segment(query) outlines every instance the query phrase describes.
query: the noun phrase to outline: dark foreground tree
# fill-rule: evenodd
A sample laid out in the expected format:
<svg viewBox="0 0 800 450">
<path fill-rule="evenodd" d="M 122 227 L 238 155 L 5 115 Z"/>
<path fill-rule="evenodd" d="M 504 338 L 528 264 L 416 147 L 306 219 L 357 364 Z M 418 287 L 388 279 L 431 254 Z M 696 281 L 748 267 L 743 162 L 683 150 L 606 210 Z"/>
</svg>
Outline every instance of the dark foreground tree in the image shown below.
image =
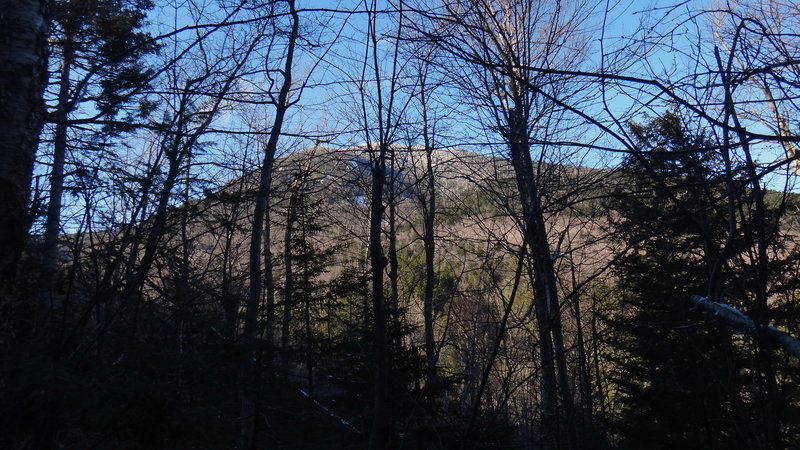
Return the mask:
<svg viewBox="0 0 800 450">
<path fill-rule="evenodd" d="M 299 15 L 293 0 L 288 0 L 286 7 L 290 20 L 285 52 L 283 56 L 282 80 L 278 94 L 273 103 L 274 109 L 274 116 L 268 139 L 264 148 L 259 177 L 250 243 L 249 264 L 249 286 L 241 343 L 246 348 L 251 346 L 258 335 L 258 320 L 263 286 L 261 274 L 261 249 L 264 239 L 263 233 L 266 214 L 270 201 L 273 167 L 277 148 L 287 110 L 293 103 L 291 99 L 293 74 L 295 63 L 294 57 L 299 34 Z M 245 381 L 240 395 L 241 407 L 241 422 L 240 445 L 242 449 L 251 449 L 256 447 L 257 425 L 257 395 L 249 385 L 258 375 L 258 358 L 255 352 L 248 351 L 241 363 L 242 375 Z"/>
<path fill-rule="evenodd" d="M 454 66 L 443 69 L 453 74 L 453 81 L 462 91 L 464 100 L 485 117 L 481 126 L 502 143 L 513 171 L 521 208 L 519 220 L 530 261 L 538 334 L 538 351 L 541 364 L 541 415 L 537 440 L 546 448 L 577 448 L 580 439 L 562 328 L 561 305 L 563 299 L 559 290 L 551 245 L 552 231 L 546 208 L 549 186 L 554 180 L 549 178 L 545 162 L 564 159 L 550 142 L 556 142 L 560 126 L 552 119 L 561 113 L 558 106 L 541 95 L 544 91 L 553 97 L 568 96 L 574 89 L 567 78 L 543 75 L 529 67 L 538 66 L 559 69 L 576 67 L 582 61 L 585 50 L 584 30 L 578 25 L 588 19 L 591 10 L 581 2 L 490 1 L 461 0 L 445 3 L 434 23 L 438 29 L 435 34 L 419 29 L 443 53 L 453 58 L 446 61 Z"/>
<path fill-rule="evenodd" d="M 59 236 L 62 232 L 61 225 L 62 197 L 65 185 L 65 169 L 69 166 L 80 166 L 87 163 L 76 154 L 70 162 L 67 154 L 94 151 L 103 147 L 102 143 L 122 130 L 132 128 L 137 115 L 144 115 L 149 107 L 146 101 L 131 108 L 132 99 L 148 84 L 151 73 L 142 59 L 157 48 L 150 36 L 141 31 L 145 23 L 145 11 L 153 6 L 148 0 L 130 3 L 118 0 L 61 0 L 51 3 L 50 52 L 50 64 L 53 68 L 50 83 L 54 92 L 50 95 L 47 121 L 52 125 L 52 144 L 48 146 L 51 159 L 49 195 L 45 224 L 39 291 L 42 303 L 48 310 L 54 307 L 54 281 L 59 263 Z M 127 108 L 129 112 L 116 123 L 117 116 Z"/>
<path fill-rule="evenodd" d="M 689 131 L 675 112 L 669 112 L 643 126 L 631 125 L 631 131 L 643 153 L 629 156 L 610 205 L 617 238 L 629 251 L 614 265 L 619 289 L 618 314 L 609 321 L 613 331 L 608 357 L 614 368 L 611 375 L 621 395 L 619 414 L 611 419 L 622 448 L 743 448 L 768 448 L 759 423 L 764 413 L 758 393 L 751 390 L 757 378 L 747 374 L 754 363 L 750 348 L 755 343 L 748 338 L 736 336 L 693 305 L 690 299 L 692 293 L 705 292 L 722 253 L 722 242 L 728 224 L 724 165 L 718 145 L 701 134 Z M 715 290 L 728 299 L 737 295 L 735 266 L 731 264 Z M 728 251 L 743 251 L 742 241 L 729 245 Z M 743 200 L 749 195 L 743 190 L 738 197 Z"/>
<path fill-rule="evenodd" d="M 3 317 L 1 341 L 3 346 L 11 339 L 21 337 L 18 333 L 24 334 L 31 316 L 33 305 L 23 303 L 13 296 L 18 261 L 24 245 L 28 222 L 27 205 L 30 189 L 31 172 L 43 116 L 42 96 L 46 70 L 46 2 L 37 0 L 3 0 L 0 6 L 2 12 L 0 16 L 0 114 L 3 118 L 0 128 L 0 313 Z"/>
</svg>

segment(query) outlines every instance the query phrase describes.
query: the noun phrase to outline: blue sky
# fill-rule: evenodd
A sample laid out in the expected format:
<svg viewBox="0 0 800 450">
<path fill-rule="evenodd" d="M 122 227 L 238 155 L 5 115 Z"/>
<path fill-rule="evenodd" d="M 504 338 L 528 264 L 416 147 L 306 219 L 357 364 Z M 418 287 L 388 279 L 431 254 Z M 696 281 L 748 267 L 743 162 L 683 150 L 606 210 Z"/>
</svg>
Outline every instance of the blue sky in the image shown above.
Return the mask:
<svg viewBox="0 0 800 450">
<path fill-rule="evenodd" d="M 363 119 L 358 85 L 363 65 L 366 19 L 364 2 L 308 0 L 298 2 L 298 7 L 307 11 L 301 17 L 303 29 L 319 47 L 299 52 L 296 80 L 307 79 L 309 83 L 297 105 L 291 109 L 285 131 L 291 135 L 312 134 L 308 138 L 286 137 L 282 147 L 287 151 L 311 145 L 316 139 L 332 139 L 332 144 L 345 145 L 363 143 L 368 137 L 361 131 Z M 606 70 L 639 78 L 660 80 L 665 84 L 680 82 L 701 64 L 710 65 L 708 50 L 712 38 L 707 15 L 689 21 L 690 11 L 697 11 L 708 2 L 693 1 L 681 2 L 621 0 L 589 5 L 593 11 L 582 25 L 586 31 L 588 50 L 579 69 L 596 72 L 602 65 Z M 621 135 L 626 134 L 627 122 L 631 120 L 642 122 L 663 112 L 669 106 L 666 97 L 654 87 L 636 83 L 607 83 L 605 94 L 595 84 L 580 92 L 581 102 L 568 98 L 579 109 Z M 464 96 L 445 88 L 439 88 L 437 103 L 431 113 L 440 117 L 441 145 L 473 145 L 479 151 L 485 142 L 496 140 L 496 136 L 484 132 L 490 117 L 463 103 Z M 570 126 L 576 141 L 624 150 L 624 146 L 594 125 L 581 124 L 579 119 Z M 386 34 L 395 32 L 395 18 L 379 15 L 379 31 L 385 36 L 379 45 L 382 74 L 388 78 L 393 42 Z M 602 166 L 612 165 L 620 160 L 621 153 L 589 150 L 576 153 L 575 163 Z M 241 127 L 241 113 L 227 112 L 218 122 L 221 127 Z M 766 160 L 778 159 L 782 150 L 773 146 L 759 146 L 759 159 Z M 269 57 L 264 54 L 265 63 L 273 68 L 280 67 L 279 52 L 273 51 Z M 374 97 L 377 91 L 368 66 L 366 92 Z M 406 110 L 412 121 L 419 120 L 416 104 L 412 100 Z M 204 20 L 211 22 L 219 10 L 210 2 Z M 265 106 L 259 113 L 265 128 L 269 123 L 270 108 Z M 185 16 L 169 23 L 186 24 L 193 23 Z M 409 90 L 397 96 L 401 105 L 408 99 Z M 697 93 L 676 89 L 684 99 Z M 375 111 L 368 108 L 371 122 L 376 120 Z M 378 9 L 385 7 L 386 2 L 379 2 Z M 409 63 L 404 58 L 401 66 Z M 750 127 L 761 127 L 756 122 Z"/>
</svg>

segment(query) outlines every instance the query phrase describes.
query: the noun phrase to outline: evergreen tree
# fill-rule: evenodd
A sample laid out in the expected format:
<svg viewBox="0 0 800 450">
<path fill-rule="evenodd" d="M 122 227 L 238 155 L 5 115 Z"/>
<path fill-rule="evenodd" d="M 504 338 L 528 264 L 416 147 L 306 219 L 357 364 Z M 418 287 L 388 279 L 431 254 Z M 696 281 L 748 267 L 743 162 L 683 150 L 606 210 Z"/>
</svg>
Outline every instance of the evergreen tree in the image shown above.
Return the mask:
<svg viewBox="0 0 800 450">
<path fill-rule="evenodd" d="M 75 162 L 69 161 L 71 152 L 83 154 L 109 148 L 109 140 L 123 131 L 132 129 L 138 117 L 147 115 L 154 105 L 142 98 L 135 103 L 136 96 L 148 85 L 152 72 L 144 61 L 146 57 L 156 51 L 157 47 L 150 35 L 144 32 L 146 13 L 154 5 L 148 0 L 60 0 L 52 3 L 51 10 L 50 45 L 51 85 L 46 95 L 48 106 L 47 120 L 50 124 L 52 136 L 49 194 L 44 233 L 43 261 L 40 278 L 41 301 L 48 310 L 55 306 L 53 279 L 59 265 L 58 238 L 61 232 L 62 197 L 65 186 L 66 167 L 70 164 L 76 165 L 75 174 L 85 173 L 86 158 L 74 157 Z"/>
<path fill-rule="evenodd" d="M 682 123 L 676 112 L 669 112 L 645 125 L 631 124 L 631 130 L 643 152 L 628 157 L 610 206 L 618 242 L 630 250 L 615 265 L 620 303 L 617 315 L 609 321 L 614 332 L 608 357 L 616 367 L 612 376 L 619 390 L 621 408 L 614 422 L 623 448 L 738 448 L 746 441 L 738 426 L 744 419 L 738 390 L 746 380 L 741 379 L 742 359 L 727 332 L 690 307 L 689 295 L 707 290 L 709 272 L 719 251 L 714 236 L 723 236 L 725 224 L 724 205 L 718 205 L 718 199 L 724 196 L 724 187 L 716 171 L 720 163 L 711 141 L 701 134 L 692 134 Z"/>
</svg>

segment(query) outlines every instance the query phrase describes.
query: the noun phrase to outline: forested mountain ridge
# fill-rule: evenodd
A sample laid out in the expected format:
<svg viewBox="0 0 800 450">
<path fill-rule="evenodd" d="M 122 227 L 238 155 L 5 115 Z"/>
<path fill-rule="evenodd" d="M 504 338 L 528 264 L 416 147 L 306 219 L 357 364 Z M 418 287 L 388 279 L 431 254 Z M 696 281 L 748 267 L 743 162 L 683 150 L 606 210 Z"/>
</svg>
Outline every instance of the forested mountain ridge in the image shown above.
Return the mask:
<svg viewBox="0 0 800 450">
<path fill-rule="evenodd" d="M 313 232 L 309 239 L 322 248 L 336 247 L 336 265 L 357 262 L 364 265 L 364 250 L 371 180 L 369 156 L 364 146 L 352 148 L 310 147 L 275 161 L 272 185 L 272 252 L 277 255 L 285 250 L 287 221 L 296 222 L 298 213 L 314 219 Z M 489 239 L 508 249 L 521 245 L 521 229 L 513 219 L 519 209 L 519 200 L 514 198 L 513 170 L 507 160 L 458 149 L 436 149 L 431 152 L 438 201 L 436 239 L 459 246 L 485 244 Z M 207 191 L 208 196 L 180 207 L 189 207 L 197 212 L 188 225 L 188 233 L 199 259 L 192 263 L 200 268 L 211 263 L 203 258 L 219 258 L 222 253 L 219 233 L 232 228 L 232 247 L 244 251 L 252 216 L 252 204 L 258 173 L 252 173 L 228 182 L 217 191 Z M 580 204 L 583 196 L 592 195 L 600 197 L 613 186 L 615 177 L 594 169 L 550 166 L 541 169 L 552 173 L 549 192 L 543 193 L 553 231 L 553 249 L 564 241 L 571 214 L 584 217 L 583 221 L 575 220 L 570 234 L 582 234 L 587 242 L 600 233 L 599 224 L 605 222 L 604 212 L 592 211 Z M 397 148 L 387 172 L 388 187 L 383 201 L 397 208 L 397 233 L 400 247 L 416 248 L 420 245 L 422 224 L 421 202 L 427 190 L 423 148 Z M 583 190 L 574 193 L 570 188 L 580 177 Z M 231 259 L 242 265 L 247 255 L 243 253 Z M 597 268 L 608 263 L 607 259 L 597 258 Z M 171 228 L 180 227 L 177 221 Z"/>
<path fill-rule="evenodd" d="M 526 398 L 534 394 L 527 385 L 536 380 L 536 336 L 530 334 L 534 298 L 528 287 L 531 273 L 513 273 L 523 243 L 519 199 L 513 197 L 513 170 L 505 159 L 459 150 L 439 149 L 430 152 L 436 178 L 436 284 L 432 309 L 439 381 L 431 388 L 424 378 L 424 236 L 420 234 L 426 188 L 424 149 L 393 147 L 396 162 L 389 167 L 386 203 L 396 205 L 395 227 L 384 221 L 385 239 L 393 228 L 396 241 L 396 293 L 387 285 L 393 352 L 393 402 L 397 415 L 410 421 L 398 428 L 398 445 L 457 445 L 460 427 L 481 427 L 476 446 L 511 445 L 532 438 L 521 429 Z M 167 390 L 139 392 L 125 381 L 124 388 L 146 403 L 127 407 L 174 421 L 169 430 L 190 432 L 213 418 L 205 414 L 234 414 L 236 403 L 210 394 L 240 382 L 234 370 L 248 281 L 247 260 L 257 173 L 231 180 L 218 190 L 169 210 L 154 261 L 137 300 L 120 297 L 132 274 L 118 269 L 105 280 L 114 258 L 141 260 L 142 246 L 119 252 L 126 239 L 146 243 L 152 226 L 144 226 L 131 237 L 122 230 L 63 236 L 76 262 L 65 262 L 63 293 L 51 311 L 73 353 L 88 344 L 97 348 L 79 358 L 110 358 L 110 367 L 89 378 L 114 390 L 116 375 L 127 374 Z M 339 149 L 317 145 L 276 160 L 270 209 L 266 296 L 260 344 L 263 350 L 258 389 L 266 400 L 263 415 L 284 425 L 264 437 L 275 445 L 362 446 L 357 439 L 368 430 L 371 316 L 367 286 L 366 228 L 369 212 L 370 163 L 365 148 Z M 659 205 L 646 197 L 657 191 L 637 183 L 635 166 L 614 174 L 593 169 L 543 166 L 540 171 L 555 174 L 560 186 L 543 195 L 554 262 L 566 300 L 561 307 L 565 352 L 578 370 L 570 382 L 580 395 L 611 405 L 627 406 L 631 379 L 616 379 L 630 364 L 619 356 L 633 350 L 623 343 L 632 327 L 653 322 L 630 316 L 637 301 L 625 300 L 631 260 L 657 257 L 644 243 L 681 224 L 670 217 L 650 226 L 628 220 L 637 201 L 652 209 Z M 662 289 L 677 316 L 669 328 L 702 327 L 726 333 L 724 326 L 696 311 L 687 298 L 693 291 L 680 294 Z M 219 422 L 214 435 L 170 437 L 167 429 L 158 439 L 210 445 L 228 432 Z M 481 408 L 502 408 L 504 416 L 482 419 L 468 416 L 479 395 L 488 405 Z M 69 382 L 68 372 L 52 374 L 82 396 L 81 377 Z M 619 237 L 628 222 L 641 230 L 631 245 Z M 173 413 L 155 412 L 152 402 L 179 404 Z M 699 345 L 691 339 L 668 351 L 682 354 Z M 781 249 L 784 260 L 799 252 L 794 243 Z M 581 191 L 571 192 L 571 176 L 583 179 Z M 198 406 L 202 411 L 195 426 L 186 415 Z M 693 187 L 679 182 L 672 193 Z M 772 304 L 786 307 L 776 292 Z M 89 396 L 89 408 L 104 409 Z M 105 425 L 81 422 L 80 429 Z"/>
<path fill-rule="evenodd" d="M 150 270 L 143 277 L 137 298 L 126 298 L 126 285 L 136 278 L 135 268 L 144 256 L 155 219 L 146 217 L 141 227 L 63 235 L 65 273 L 59 274 L 59 289 L 66 294 L 55 297 L 51 309 L 53 325 L 65 339 L 53 350 L 70 352 L 67 358 L 111 358 L 110 372 L 94 373 L 86 382 L 118 387 L 114 373 L 119 370 L 167 389 L 161 393 L 139 392 L 131 385 L 118 386 L 145 403 L 137 414 L 153 414 L 151 401 L 184 401 L 173 395 L 200 395 L 193 389 L 212 389 L 203 383 L 236 383 L 236 372 L 227 372 L 225 353 L 236 350 L 245 311 L 241 300 L 247 289 L 247 243 L 251 231 L 257 172 L 229 181 L 219 190 L 167 210 Z M 268 355 L 260 375 L 267 396 L 277 396 L 274 413 L 302 406 L 302 416 L 274 420 L 307 421 L 306 412 L 321 422 L 295 434 L 279 432 L 269 439 L 288 444 L 293 439 L 312 445 L 343 445 L 347 435 L 367 429 L 371 315 L 366 288 L 366 227 L 369 211 L 369 156 L 363 148 L 310 147 L 275 161 L 270 212 L 269 280 L 272 309 L 262 319 L 262 344 Z M 443 405 L 449 413 L 441 416 L 425 409 L 412 413 L 429 394 L 421 369 L 424 267 L 420 203 L 425 197 L 424 149 L 397 147 L 388 182 L 393 185 L 384 201 L 396 205 L 397 289 L 392 318 L 398 389 L 409 391 L 395 399 L 399 414 L 412 414 L 402 433 L 409 445 L 426 445 L 430 432 L 445 440 L 473 404 L 483 370 L 479 354 L 487 350 L 499 325 L 503 299 L 513 281 L 512 261 L 522 242 L 522 233 L 514 216 L 519 200 L 512 198 L 513 171 L 506 160 L 457 149 L 431 150 L 438 204 L 435 237 L 438 243 L 437 278 L 433 310 L 441 384 L 432 391 L 453 398 Z M 601 270 L 609 261 L 586 255 L 598 250 L 592 243 L 602 216 L 580 212 L 581 208 L 552 202 L 549 218 L 558 247 L 570 243 L 569 261 L 585 260 L 583 270 Z M 507 350 L 534 346 L 525 330 L 531 315 L 530 293 L 518 301 L 504 335 Z M 529 353 L 504 355 L 517 368 L 506 374 L 524 384 L 534 374 Z M 570 187 L 569 175 L 600 172 L 591 169 L 546 167 L 549 172 L 562 174 L 562 185 Z M 73 369 L 63 368 L 52 375 L 81 396 L 83 381 L 64 379 Z M 179 406 L 172 427 L 193 429 Z M 99 397 L 81 400 L 102 415 L 103 389 Z M 235 405 L 225 401 L 204 406 L 219 415 Z M 82 429 L 105 425 L 81 422 L 74 442 L 85 442 Z M 567 198 L 567 189 L 552 190 L 552 198 Z M 147 360 L 152 374 L 138 373 Z M 342 432 L 346 437 L 332 438 L 321 435 Z M 487 439 L 515 440 L 514 435 L 493 437 Z M 118 442 L 136 437 L 103 437 Z M 553 254 L 554 261 L 564 261 L 564 255 Z M 216 432 L 224 437 L 224 423 Z M 491 382 L 482 389 L 496 389 Z"/>
</svg>

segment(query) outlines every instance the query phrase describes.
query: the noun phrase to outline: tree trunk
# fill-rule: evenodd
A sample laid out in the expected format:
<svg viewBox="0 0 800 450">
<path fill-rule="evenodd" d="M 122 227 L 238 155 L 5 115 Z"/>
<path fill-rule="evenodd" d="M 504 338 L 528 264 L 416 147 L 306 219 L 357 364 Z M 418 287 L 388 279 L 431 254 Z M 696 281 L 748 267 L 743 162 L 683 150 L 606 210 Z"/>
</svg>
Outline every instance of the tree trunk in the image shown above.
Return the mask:
<svg viewBox="0 0 800 450">
<path fill-rule="evenodd" d="M 601 337 L 597 327 L 597 323 L 599 315 L 597 311 L 597 298 L 593 293 L 592 297 L 591 320 L 590 326 L 591 330 L 592 351 L 593 369 L 595 382 L 594 385 L 600 413 L 600 417 L 606 417 L 606 395 L 603 384 L 603 373 L 600 362 L 601 358 L 600 353 L 600 344 Z"/>
<path fill-rule="evenodd" d="M 281 338 L 281 369 L 284 377 L 288 379 L 289 373 L 289 346 L 290 330 L 295 287 L 293 270 L 292 249 L 293 230 L 295 226 L 297 196 L 296 192 L 299 187 L 298 178 L 292 185 L 290 189 L 290 197 L 287 209 L 286 224 L 284 238 L 284 287 Z"/>
<path fill-rule="evenodd" d="M 421 92 L 423 123 L 423 137 L 426 155 L 427 205 L 423 205 L 424 234 L 423 241 L 425 256 L 425 286 L 423 304 L 424 328 L 424 340 L 426 355 L 426 388 L 429 392 L 438 383 L 436 367 L 438 356 L 436 351 L 435 342 L 433 305 L 436 284 L 435 261 L 436 244 L 435 239 L 436 194 L 435 177 L 433 167 L 433 147 L 428 126 L 427 107 L 425 95 L 424 77 Z"/>
<path fill-rule="evenodd" d="M 28 224 L 27 203 L 29 198 L 32 168 L 43 118 L 43 91 L 46 79 L 47 25 L 45 16 L 46 2 L 39 0 L 2 0 L 0 19 L 0 87 L 0 118 L 0 189 L 0 286 L 0 310 L 10 329 L 2 330 L 10 334 L 9 338 L 26 338 L 30 330 L 33 306 L 14 297 L 18 262 L 24 246 Z"/>
<path fill-rule="evenodd" d="M 753 262 L 754 270 L 750 276 L 752 280 L 752 289 L 755 299 L 748 304 L 748 312 L 756 326 L 755 335 L 758 344 L 755 359 L 759 373 L 758 382 L 759 397 L 761 404 L 763 434 L 761 438 L 764 449 L 779 448 L 782 434 L 780 419 L 781 400 L 771 354 L 771 338 L 768 331 L 768 324 L 770 319 L 768 285 L 770 281 L 770 258 L 768 253 L 770 244 L 774 237 L 771 231 L 767 230 L 768 214 L 765 203 L 765 195 L 752 153 L 749 139 L 740 122 L 733 99 L 733 83 L 730 72 L 723 70 L 718 51 L 715 51 L 725 94 L 725 122 L 732 121 L 745 158 L 745 171 L 753 196 L 754 209 L 750 218 L 750 224 L 743 220 L 742 229 L 745 240 L 751 247 L 755 258 Z"/>
<path fill-rule="evenodd" d="M 498 332 L 493 344 L 476 393 L 470 412 L 467 429 L 464 434 L 465 444 L 469 446 L 472 431 L 480 410 L 481 400 L 486 387 L 498 353 L 502 342 L 505 338 L 508 320 L 513 309 L 514 302 L 516 298 L 527 256 L 525 244 L 520 250 L 518 262 L 515 271 L 512 288 L 507 305 L 505 307 Z"/>
<path fill-rule="evenodd" d="M 556 286 L 556 278 L 537 186 L 534 174 L 527 134 L 527 120 L 523 115 L 520 100 L 516 108 L 509 111 L 508 139 L 511 157 L 523 209 L 524 237 L 532 255 L 534 292 L 540 339 L 543 375 L 543 415 L 545 432 L 557 440 L 559 435 L 557 404 L 552 404 L 556 399 L 556 390 L 563 409 L 563 415 L 567 421 L 567 438 L 570 447 L 574 448 L 576 440 L 573 420 L 573 400 L 567 378 L 566 357 L 563 344 L 559 304 Z"/>
<path fill-rule="evenodd" d="M 589 371 L 582 320 L 579 289 L 576 273 L 576 267 L 570 253 L 570 265 L 574 319 L 576 324 L 576 333 L 579 371 L 578 369 L 580 397 L 580 407 L 582 411 L 582 428 L 591 423 L 592 419 L 593 405 L 591 378 Z"/>
<path fill-rule="evenodd" d="M 292 23 L 288 39 L 283 71 L 283 80 L 275 107 L 275 114 L 271 131 L 264 152 L 256 199 L 249 253 L 249 288 L 241 343 L 245 349 L 252 344 L 256 332 L 262 286 L 261 269 L 261 245 L 263 241 L 262 233 L 271 190 L 272 172 L 277 146 L 286 113 L 290 105 L 289 98 L 292 85 L 292 75 L 294 51 L 299 32 L 299 16 L 296 10 L 294 0 L 287 0 Z M 249 351 L 245 351 L 240 366 L 243 379 L 240 395 L 240 449 L 254 449 L 256 445 L 256 426 L 257 394 L 250 384 L 257 376 L 257 365 L 254 361 L 256 355 Z"/>
<path fill-rule="evenodd" d="M 264 270 L 265 276 L 264 285 L 266 300 L 266 315 L 265 332 L 268 352 L 270 352 L 270 362 L 273 356 L 272 349 L 274 345 L 275 321 L 275 288 L 273 268 L 273 256 L 271 248 L 271 206 L 268 206 L 265 212 L 264 228 L 263 232 L 264 258 Z"/>
<path fill-rule="evenodd" d="M 557 409 L 557 391 L 552 341 L 548 319 L 549 315 L 545 303 L 540 300 L 543 296 L 539 283 L 534 283 L 534 306 L 537 322 L 537 326 L 541 381 L 541 416 L 540 432 L 542 444 L 545 448 L 555 448 L 558 432 Z M 529 276 L 535 280 L 535 275 L 529 265 Z"/>
<path fill-rule="evenodd" d="M 57 111 L 53 147 L 53 163 L 50 179 L 49 199 L 45 229 L 40 280 L 40 302 L 46 316 L 52 308 L 55 293 L 54 278 L 57 271 L 59 254 L 58 239 L 60 232 L 60 216 L 62 200 L 65 160 L 67 148 L 67 138 L 68 126 L 66 122 L 69 116 L 68 105 L 70 98 L 70 78 L 74 55 L 74 51 L 71 35 L 66 35 L 62 47 L 63 53 L 60 74 Z"/>
<path fill-rule="evenodd" d="M 388 223 L 389 227 L 388 234 L 388 265 L 389 269 L 388 273 L 390 289 L 390 298 L 388 302 L 388 314 L 389 322 L 394 328 L 395 332 L 392 333 L 392 346 L 396 347 L 400 345 L 400 335 L 396 332 L 399 328 L 399 273 L 397 253 L 396 214 L 396 192 L 395 153 L 393 149 L 390 149 L 391 155 L 390 181 L 388 187 Z"/>
<path fill-rule="evenodd" d="M 369 250 L 372 280 L 372 303 L 374 316 L 375 376 L 375 392 L 373 416 L 373 421 L 369 441 L 369 450 L 385 449 L 389 436 L 388 383 L 388 346 L 386 304 L 383 289 L 384 270 L 387 265 L 387 260 L 383 253 L 381 240 L 384 206 L 382 201 L 385 181 L 385 161 L 386 147 L 382 145 L 372 163 L 372 171 L 369 240 Z"/>
<path fill-rule="evenodd" d="M 231 285 L 233 278 L 232 273 L 234 257 L 232 254 L 233 240 L 235 233 L 235 222 L 238 211 L 238 205 L 234 205 L 232 213 L 230 214 L 231 220 L 230 224 L 225 224 L 225 241 L 222 256 L 221 299 L 223 310 L 225 314 L 225 323 L 224 336 L 228 343 L 232 345 L 236 342 L 238 322 L 238 312 L 240 304 L 239 297 L 231 292 Z"/>
</svg>

